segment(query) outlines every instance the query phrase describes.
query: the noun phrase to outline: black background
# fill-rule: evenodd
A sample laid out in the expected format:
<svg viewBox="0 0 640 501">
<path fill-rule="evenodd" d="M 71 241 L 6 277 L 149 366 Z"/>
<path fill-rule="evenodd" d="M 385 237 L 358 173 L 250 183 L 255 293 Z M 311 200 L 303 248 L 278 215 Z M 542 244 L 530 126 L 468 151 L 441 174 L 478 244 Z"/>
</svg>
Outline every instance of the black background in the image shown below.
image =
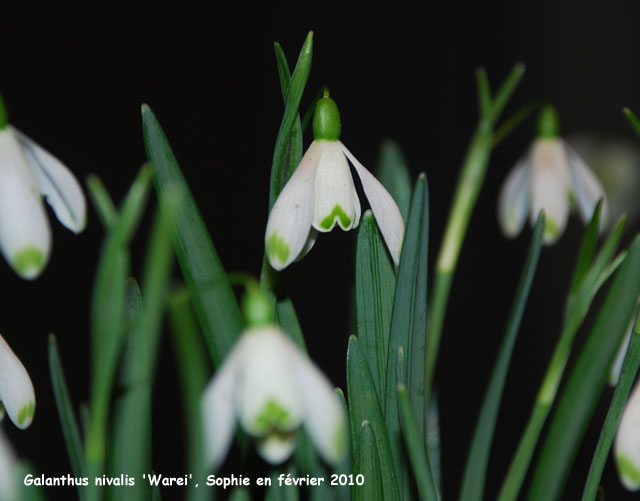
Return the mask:
<svg viewBox="0 0 640 501">
<path fill-rule="evenodd" d="M 477 119 L 473 70 L 484 64 L 494 87 L 518 60 L 527 63 L 527 72 L 506 113 L 534 98 L 548 98 L 558 107 L 566 133 L 588 132 L 633 137 L 619 108 L 640 109 L 637 31 L 640 6 L 631 0 L 543 2 L 498 2 L 409 4 L 274 2 L 270 5 L 232 2 L 117 7 L 111 4 L 66 10 L 57 5 L 27 7 L 3 14 L 0 91 L 6 99 L 12 123 L 63 160 L 83 182 L 89 173 L 98 173 L 118 201 L 145 158 L 140 125 L 140 104 L 148 102 L 160 120 L 180 162 L 226 269 L 259 273 L 267 213 L 267 189 L 274 142 L 283 111 L 272 43 L 280 41 L 292 67 L 308 29 L 314 29 L 314 59 L 304 109 L 319 86 L 327 84 L 340 108 L 343 126 L 342 140 L 365 166 L 374 169 L 381 140 L 390 137 L 399 140 L 414 177 L 424 170 L 429 177 L 431 208 L 431 263 L 435 259 L 459 167 Z M 501 238 L 495 217 L 496 196 L 503 178 L 531 141 L 534 125 L 529 119 L 494 152 L 485 185 L 473 216 L 451 296 L 436 380 L 440 395 L 445 499 L 455 498 L 475 420 L 528 245 L 530 230 L 513 242 Z M 75 403 L 86 402 L 88 391 L 88 311 L 94 271 L 103 231 L 91 208 L 87 230 L 77 238 L 52 219 L 55 244 L 47 271 L 34 283 L 23 282 L 5 265 L 0 265 L 2 304 L 0 330 L 29 370 L 36 389 L 38 405 L 34 424 L 25 432 L 3 425 L 19 454 L 32 460 L 39 471 L 51 476 L 70 472 L 49 382 L 46 353 L 48 332 L 56 332 Z M 494 497 L 529 413 L 530 407 L 558 334 L 564 298 L 582 227 L 574 217 L 559 244 L 543 252 L 511 367 L 489 467 L 487 497 Z M 312 355 L 337 385 L 344 386 L 346 345 L 349 333 L 349 293 L 355 232 L 324 235 L 309 256 L 283 273 L 285 281 L 294 299 Z M 158 472 L 182 474 L 180 399 L 170 342 L 164 338 L 154 398 L 154 467 Z M 575 464 L 564 498 L 578 499 L 611 392 L 606 390 Z M 624 497 L 611 461 L 603 477 L 608 500 Z M 133 274 L 139 276 L 148 217 L 133 245 Z M 49 491 L 49 499 L 69 499 L 70 490 Z"/>
</svg>

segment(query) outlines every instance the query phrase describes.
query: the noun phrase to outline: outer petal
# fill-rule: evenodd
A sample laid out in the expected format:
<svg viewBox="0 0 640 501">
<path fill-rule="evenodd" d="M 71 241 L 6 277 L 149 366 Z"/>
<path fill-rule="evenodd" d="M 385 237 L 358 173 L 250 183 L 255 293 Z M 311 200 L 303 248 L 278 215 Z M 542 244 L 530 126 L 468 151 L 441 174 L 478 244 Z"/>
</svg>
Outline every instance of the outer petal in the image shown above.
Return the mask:
<svg viewBox="0 0 640 501">
<path fill-rule="evenodd" d="M 296 442 L 296 431 L 284 432 L 274 431 L 263 437 L 257 440 L 257 450 L 262 458 L 269 463 L 275 465 L 280 464 L 290 457 L 295 448 Z"/>
<path fill-rule="evenodd" d="M 498 204 L 498 218 L 503 234 L 509 238 L 513 238 L 519 234 L 526 220 L 527 213 L 529 206 L 529 195 L 530 177 L 529 160 L 526 158 L 519 161 L 507 176 L 500 192 Z"/>
<path fill-rule="evenodd" d="M 17 460 L 12 449 L 10 444 L 4 435 L 0 430 L 0 499 L 7 500 L 15 499 L 17 483 Z"/>
<path fill-rule="evenodd" d="M 0 132 L 0 250 L 5 258 L 20 276 L 27 279 L 32 279 L 38 276 L 48 261 L 51 243 L 51 236 L 48 222 L 35 180 L 12 128 L 8 127 Z"/>
<path fill-rule="evenodd" d="M 608 216 L 608 203 L 606 195 L 601 184 L 593 172 L 577 154 L 572 148 L 565 144 L 568 158 L 568 163 L 572 181 L 574 195 L 577 207 L 581 217 L 585 223 L 589 222 L 592 216 L 597 203 L 602 197 L 603 201 L 600 218 L 600 230 L 606 224 Z"/>
<path fill-rule="evenodd" d="M 351 162 L 356 170 L 360 179 L 366 196 L 389 251 L 396 265 L 400 262 L 399 261 L 404 235 L 404 222 L 400 211 L 392 197 L 383 186 L 355 157 L 341 142 L 340 144 L 343 152 Z"/>
<path fill-rule="evenodd" d="M 225 457 L 234 435 L 234 423 L 235 411 L 234 407 L 238 373 L 245 361 L 243 337 L 242 337 L 220 367 L 204 391 L 201 402 L 201 415 L 204 433 L 206 456 L 207 464 L 214 469 L 217 469 Z"/>
<path fill-rule="evenodd" d="M 313 227 L 320 232 L 327 232 L 332 230 L 336 223 L 345 231 L 357 226 L 360 216 L 360 206 L 349 167 L 339 141 L 316 141 L 322 148 L 322 154 L 317 170 L 314 189 L 314 206 Z"/>
<path fill-rule="evenodd" d="M 637 383 L 627 403 L 619 424 L 615 440 L 614 451 L 618 473 L 621 481 L 626 488 L 633 491 L 640 489 L 640 383 Z"/>
<path fill-rule="evenodd" d="M 544 237 L 544 243 L 548 245 L 555 243 L 564 231 L 567 223 L 569 212 L 569 203 L 568 196 L 570 191 L 571 183 L 568 170 L 566 153 L 562 142 L 557 140 L 539 139 L 532 145 L 531 160 L 531 206 L 530 221 L 533 226 L 541 210 L 545 210 L 546 222 Z"/>
<path fill-rule="evenodd" d="M 28 374 L 23 365 L 13 352 L 2 336 L 0 336 L 0 398 L 10 419 L 18 428 L 25 429 L 31 424 L 35 411 L 35 398 L 33 386 Z"/>
<path fill-rule="evenodd" d="M 13 130 L 23 149 L 25 156 L 31 167 L 40 191 L 54 211 L 59 221 L 66 227 L 75 233 L 81 232 L 86 224 L 86 203 L 81 187 L 69 169 L 56 158 L 18 130 Z"/>
<path fill-rule="evenodd" d="M 288 351 L 289 366 L 303 404 L 305 413 L 305 426 L 318 451 L 324 460 L 333 464 L 338 464 L 344 459 L 347 448 L 347 422 L 343 408 L 334 392 L 330 382 L 311 360 L 301 353 L 293 343 L 289 342 Z"/>
<path fill-rule="evenodd" d="M 286 358 L 290 342 L 282 331 L 275 327 L 263 327 L 249 330 L 244 335 L 246 347 L 245 361 L 238 379 L 237 405 L 241 424 L 246 431 L 255 436 L 263 436 L 275 430 L 284 431 L 294 430 L 302 422 L 303 412 L 296 386 L 287 368 L 289 362 Z"/>
<path fill-rule="evenodd" d="M 297 168 L 281 192 L 272 209 L 268 219 L 265 235 L 265 244 L 267 256 L 272 267 L 277 270 L 281 270 L 293 262 L 301 252 L 305 245 L 311 226 L 313 215 L 313 187 L 316 170 L 321 154 L 321 149 L 318 142 L 313 142 L 305 154 Z"/>
</svg>

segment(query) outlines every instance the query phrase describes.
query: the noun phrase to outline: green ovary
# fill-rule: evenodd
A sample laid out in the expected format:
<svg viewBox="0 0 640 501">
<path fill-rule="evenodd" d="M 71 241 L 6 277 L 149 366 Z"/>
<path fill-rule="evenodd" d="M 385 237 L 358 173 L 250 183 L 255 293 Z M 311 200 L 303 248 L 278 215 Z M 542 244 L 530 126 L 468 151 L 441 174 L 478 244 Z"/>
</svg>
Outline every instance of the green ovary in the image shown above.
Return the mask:
<svg viewBox="0 0 640 501">
<path fill-rule="evenodd" d="M 616 455 L 616 462 L 619 473 L 621 478 L 624 479 L 625 483 L 630 484 L 635 486 L 640 485 L 640 470 L 634 462 L 627 456 L 623 454 Z"/>
<path fill-rule="evenodd" d="M 44 266 L 45 262 L 45 255 L 41 250 L 35 247 L 27 247 L 17 253 L 13 259 L 13 266 L 20 275 L 29 278 L 35 277 Z"/>
<path fill-rule="evenodd" d="M 285 242 L 278 234 L 274 232 L 266 241 L 266 249 L 267 253 L 272 259 L 275 258 L 279 260 L 280 262 L 285 263 L 290 254 L 290 248 Z"/>
<path fill-rule="evenodd" d="M 25 422 L 29 421 L 33 418 L 35 411 L 35 402 L 31 401 L 21 408 L 18 414 L 17 422 L 19 426 L 24 426 Z"/>
<path fill-rule="evenodd" d="M 257 429 L 267 431 L 274 428 L 277 429 L 286 429 L 290 427 L 291 417 L 288 411 L 287 411 L 276 402 L 273 400 L 269 400 L 266 404 L 262 412 L 257 416 L 255 421 Z"/>
<path fill-rule="evenodd" d="M 345 212 L 339 204 L 336 204 L 330 214 L 323 218 L 320 223 L 320 227 L 326 230 L 330 230 L 333 226 L 334 220 L 339 219 L 342 228 L 348 228 L 351 223 L 351 219 Z"/>
<path fill-rule="evenodd" d="M 547 239 L 555 239 L 558 234 L 559 230 L 558 226 L 552 219 L 548 218 L 546 220 L 544 232 L 544 237 Z"/>
</svg>

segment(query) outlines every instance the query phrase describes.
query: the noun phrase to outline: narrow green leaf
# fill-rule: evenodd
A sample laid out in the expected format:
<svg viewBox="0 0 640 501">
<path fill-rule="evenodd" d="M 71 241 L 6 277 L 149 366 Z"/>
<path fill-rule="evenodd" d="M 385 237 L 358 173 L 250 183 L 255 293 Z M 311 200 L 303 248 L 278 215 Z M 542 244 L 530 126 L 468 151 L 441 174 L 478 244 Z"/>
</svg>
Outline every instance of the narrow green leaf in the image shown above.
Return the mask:
<svg viewBox="0 0 640 501">
<path fill-rule="evenodd" d="M 187 470 L 194 475 L 194 483 L 204 484 L 206 470 L 204 461 L 205 455 L 200 412 L 200 400 L 207 381 L 208 367 L 201 343 L 201 338 L 197 322 L 191 307 L 191 301 L 188 291 L 182 288 L 172 294 L 169 299 L 169 314 L 171 335 L 177 362 L 183 405 L 183 409 L 187 441 Z M 190 487 L 185 498 L 189 501 L 198 501 L 208 499 L 210 495 L 206 489 Z"/>
<path fill-rule="evenodd" d="M 285 156 L 295 122 L 299 119 L 298 112 L 301 98 L 307 81 L 311 66 L 313 43 L 313 32 L 309 32 L 301 49 L 296 66 L 287 86 L 285 110 L 276 141 L 271 171 L 269 206 L 270 211 L 284 185 L 284 181 L 287 176 L 285 162 Z"/>
<path fill-rule="evenodd" d="M 356 309 L 358 338 L 372 373 L 377 395 L 381 401 L 384 396 L 384 386 L 386 382 L 387 352 L 396 279 L 393 263 L 389 255 L 371 211 L 367 211 L 362 218 L 358 232 L 356 255 Z"/>
<path fill-rule="evenodd" d="M 276 305 L 278 321 L 280 325 L 289 336 L 304 353 L 307 353 L 306 343 L 292 302 L 290 298 L 286 298 L 281 300 L 277 301 Z"/>
<path fill-rule="evenodd" d="M 201 325 L 214 365 L 219 365 L 226 354 L 230 350 L 243 327 L 243 320 L 239 307 L 198 209 L 168 142 L 156 117 L 148 106 L 142 105 L 143 129 L 147 154 L 153 167 L 153 178 L 159 202 L 171 228 L 175 253 L 192 298 L 195 310 Z"/>
<path fill-rule="evenodd" d="M 591 267 L 596 247 L 599 229 L 600 216 L 602 205 L 602 199 L 600 199 L 595 208 L 589 224 L 585 232 L 579 252 L 573 277 L 570 289 L 570 294 L 574 294 L 578 289 L 582 282 L 586 274 Z"/>
<path fill-rule="evenodd" d="M 385 420 L 397 472 L 406 471 L 398 412 L 397 389 L 397 355 L 399 347 L 407 347 L 404 378 L 414 411 L 417 415 L 424 416 L 425 409 L 424 398 L 426 315 L 427 262 L 428 252 L 428 196 L 426 176 L 421 173 L 416 183 L 410 209 L 399 267 L 390 329 L 385 392 Z M 420 419 L 420 435 L 424 441 L 424 420 Z"/>
<path fill-rule="evenodd" d="M 50 375 L 55 399 L 61 426 L 72 470 L 74 476 L 79 478 L 84 476 L 85 467 L 82 440 L 79 428 L 67 386 L 59 353 L 55 336 L 52 333 L 49 337 L 48 352 Z M 78 497 L 83 500 L 83 490 L 78 489 Z"/>
<path fill-rule="evenodd" d="M 633 129 L 635 133 L 639 136 L 640 136 L 640 121 L 634 113 L 628 108 L 623 108 L 623 112 Z"/>
<path fill-rule="evenodd" d="M 353 473 L 354 477 L 362 474 L 364 478 L 364 482 L 361 486 L 353 485 L 353 497 L 354 501 L 383 501 L 383 492 L 382 477 L 380 469 L 380 464 L 373 430 L 369 421 L 365 420 L 362 423 L 360 433 L 360 448 L 359 459 Z"/>
<path fill-rule="evenodd" d="M 478 418 L 465 469 L 459 499 L 463 501 L 482 500 L 491 444 L 494 433 L 498 413 L 511 357 L 528 297 L 536 270 L 542 245 L 545 223 L 545 216 L 541 213 L 538 218 L 520 280 L 506 327 L 504 336 L 484 398 L 480 414 Z"/>
<path fill-rule="evenodd" d="M 478 107 L 481 113 L 481 115 L 486 117 L 490 115 L 492 99 L 488 77 L 485 68 L 481 67 L 476 70 L 476 83 L 478 98 Z"/>
<path fill-rule="evenodd" d="M 309 106 L 306 111 L 302 120 L 302 128 L 303 134 L 306 130 L 308 125 L 311 121 L 314 114 L 316 105 L 319 99 L 323 98 L 324 91 L 324 87 L 321 87 L 316 93 L 313 98 Z"/>
<path fill-rule="evenodd" d="M 491 121 L 496 121 L 499 117 L 525 73 L 525 64 L 521 62 L 517 63 L 505 79 L 503 83 L 496 93 L 491 106 L 491 113 L 487 118 Z"/>
<path fill-rule="evenodd" d="M 399 208 L 404 220 L 407 221 L 412 191 L 411 181 L 408 168 L 405 159 L 399 146 L 395 141 L 389 140 L 385 140 L 381 146 L 376 175 L 378 179 L 392 196 Z"/>
<path fill-rule="evenodd" d="M 284 468 L 273 470 L 271 477 L 272 482 L 270 487 L 267 488 L 265 497 L 265 501 L 298 501 L 300 496 L 299 493 L 299 489 L 297 485 L 286 485 L 284 482 L 281 486 L 278 481 L 278 476 L 283 475 L 285 480 L 288 478 L 295 478 L 299 476 L 294 464 L 290 464 L 286 470 Z"/>
<path fill-rule="evenodd" d="M 353 446 L 350 441 L 350 446 L 347 454 L 342 463 L 334 467 L 333 472 L 339 475 L 343 473 L 347 475 L 354 472 L 351 468 L 352 462 Z M 351 501 L 351 489 L 346 485 L 342 486 L 337 486 L 335 493 L 338 501 Z M 350 416 L 345 397 L 341 388 L 336 388 L 334 392 L 338 398 L 346 415 Z M 350 421 L 347 424 L 347 432 L 350 437 L 352 435 L 350 427 Z"/>
<path fill-rule="evenodd" d="M 640 317 L 637 317 L 631 337 L 628 350 L 622 367 L 619 380 L 606 417 L 592 461 L 587 478 L 583 495 L 583 501 L 596 499 L 600 481 L 618 425 L 621 416 L 627 401 L 640 366 Z"/>
<path fill-rule="evenodd" d="M 360 456 L 360 428 L 363 421 L 368 420 L 374 433 L 379 457 L 383 488 L 384 499 L 396 500 L 400 498 L 398 483 L 389 441 L 380 406 L 375 392 L 375 388 L 367 361 L 356 337 L 351 335 L 347 355 L 347 377 L 350 425 L 352 440 L 351 456 L 353 461 Z"/>
<path fill-rule="evenodd" d="M 97 175 L 92 174 L 87 177 L 86 182 L 90 196 L 100 220 L 105 228 L 111 226 L 117 217 L 117 211 L 107 190 L 102 181 Z"/>
<path fill-rule="evenodd" d="M 540 108 L 544 101 L 537 99 L 539 100 L 533 100 L 518 109 L 497 128 L 493 135 L 492 146 L 494 149 L 512 132 L 527 118 Z"/>
<path fill-rule="evenodd" d="M 585 345 L 576 363 L 559 402 L 536 467 L 529 493 L 529 499 L 554 499 L 560 495 L 570 468 L 587 425 L 606 382 L 609 370 L 636 304 L 637 298 L 640 293 L 640 237 L 636 237 L 630 247 L 627 257 L 619 270 L 607 295 Z"/>
<path fill-rule="evenodd" d="M 428 456 L 435 485 L 437 492 L 441 492 L 441 458 L 440 435 L 438 403 L 437 392 L 432 392 L 429 396 L 429 400 L 426 412 L 426 424 L 425 424 L 427 455 Z"/>
</svg>

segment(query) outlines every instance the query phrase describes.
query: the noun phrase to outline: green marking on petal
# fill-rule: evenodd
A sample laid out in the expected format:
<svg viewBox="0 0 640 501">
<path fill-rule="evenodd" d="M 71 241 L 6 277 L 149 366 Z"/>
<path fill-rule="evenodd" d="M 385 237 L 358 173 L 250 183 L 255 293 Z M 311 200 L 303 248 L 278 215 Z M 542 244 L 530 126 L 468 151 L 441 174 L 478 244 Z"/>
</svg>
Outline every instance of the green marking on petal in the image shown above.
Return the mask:
<svg viewBox="0 0 640 501">
<path fill-rule="evenodd" d="M 31 421 L 34 415 L 35 411 L 35 402 L 31 401 L 21 408 L 18 414 L 17 422 L 18 426 L 23 426 L 27 421 Z"/>
<path fill-rule="evenodd" d="M 544 231 L 544 240 L 554 240 L 558 236 L 559 232 L 559 228 L 557 224 L 551 218 L 547 218 Z"/>
<path fill-rule="evenodd" d="M 283 263 L 285 263 L 290 254 L 290 249 L 288 244 L 275 232 L 266 240 L 266 251 L 269 256 L 270 260 L 276 259 Z"/>
<path fill-rule="evenodd" d="M 630 457 L 624 454 L 618 454 L 616 457 L 617 468 L 620 476 L 626 485 L 631 485 L 636 486 L 640 485 L 640 470 Z"/>
<path fill-rule="evenodd" d="M 347 228 L 351 223 L 351 219 L 344 211 L 339 204 L 336 204 L 331 213 L 321 220 L 320 227 L 326 230 L 332 229 L 335 220 L 338 219 L 342 228 Z"/>
<path fill-rule="evenodd" d="M 273 400 L 269 400 L 266 404 L 262 412 L 256 418 L 256 427 L 260 430 L 284 429 L 289 428 L 291 419 L 290 418 L 290 413 Z"/>
<path fill-rule="evenodd" d="M 27 247 L 14 256 L 12 264 L 17 273 L 26 278 L 33 278 L 43 269 L 45 262 L 45 257 L 43 252 L 39 249 L 35 247 Z"/>
</svg>

